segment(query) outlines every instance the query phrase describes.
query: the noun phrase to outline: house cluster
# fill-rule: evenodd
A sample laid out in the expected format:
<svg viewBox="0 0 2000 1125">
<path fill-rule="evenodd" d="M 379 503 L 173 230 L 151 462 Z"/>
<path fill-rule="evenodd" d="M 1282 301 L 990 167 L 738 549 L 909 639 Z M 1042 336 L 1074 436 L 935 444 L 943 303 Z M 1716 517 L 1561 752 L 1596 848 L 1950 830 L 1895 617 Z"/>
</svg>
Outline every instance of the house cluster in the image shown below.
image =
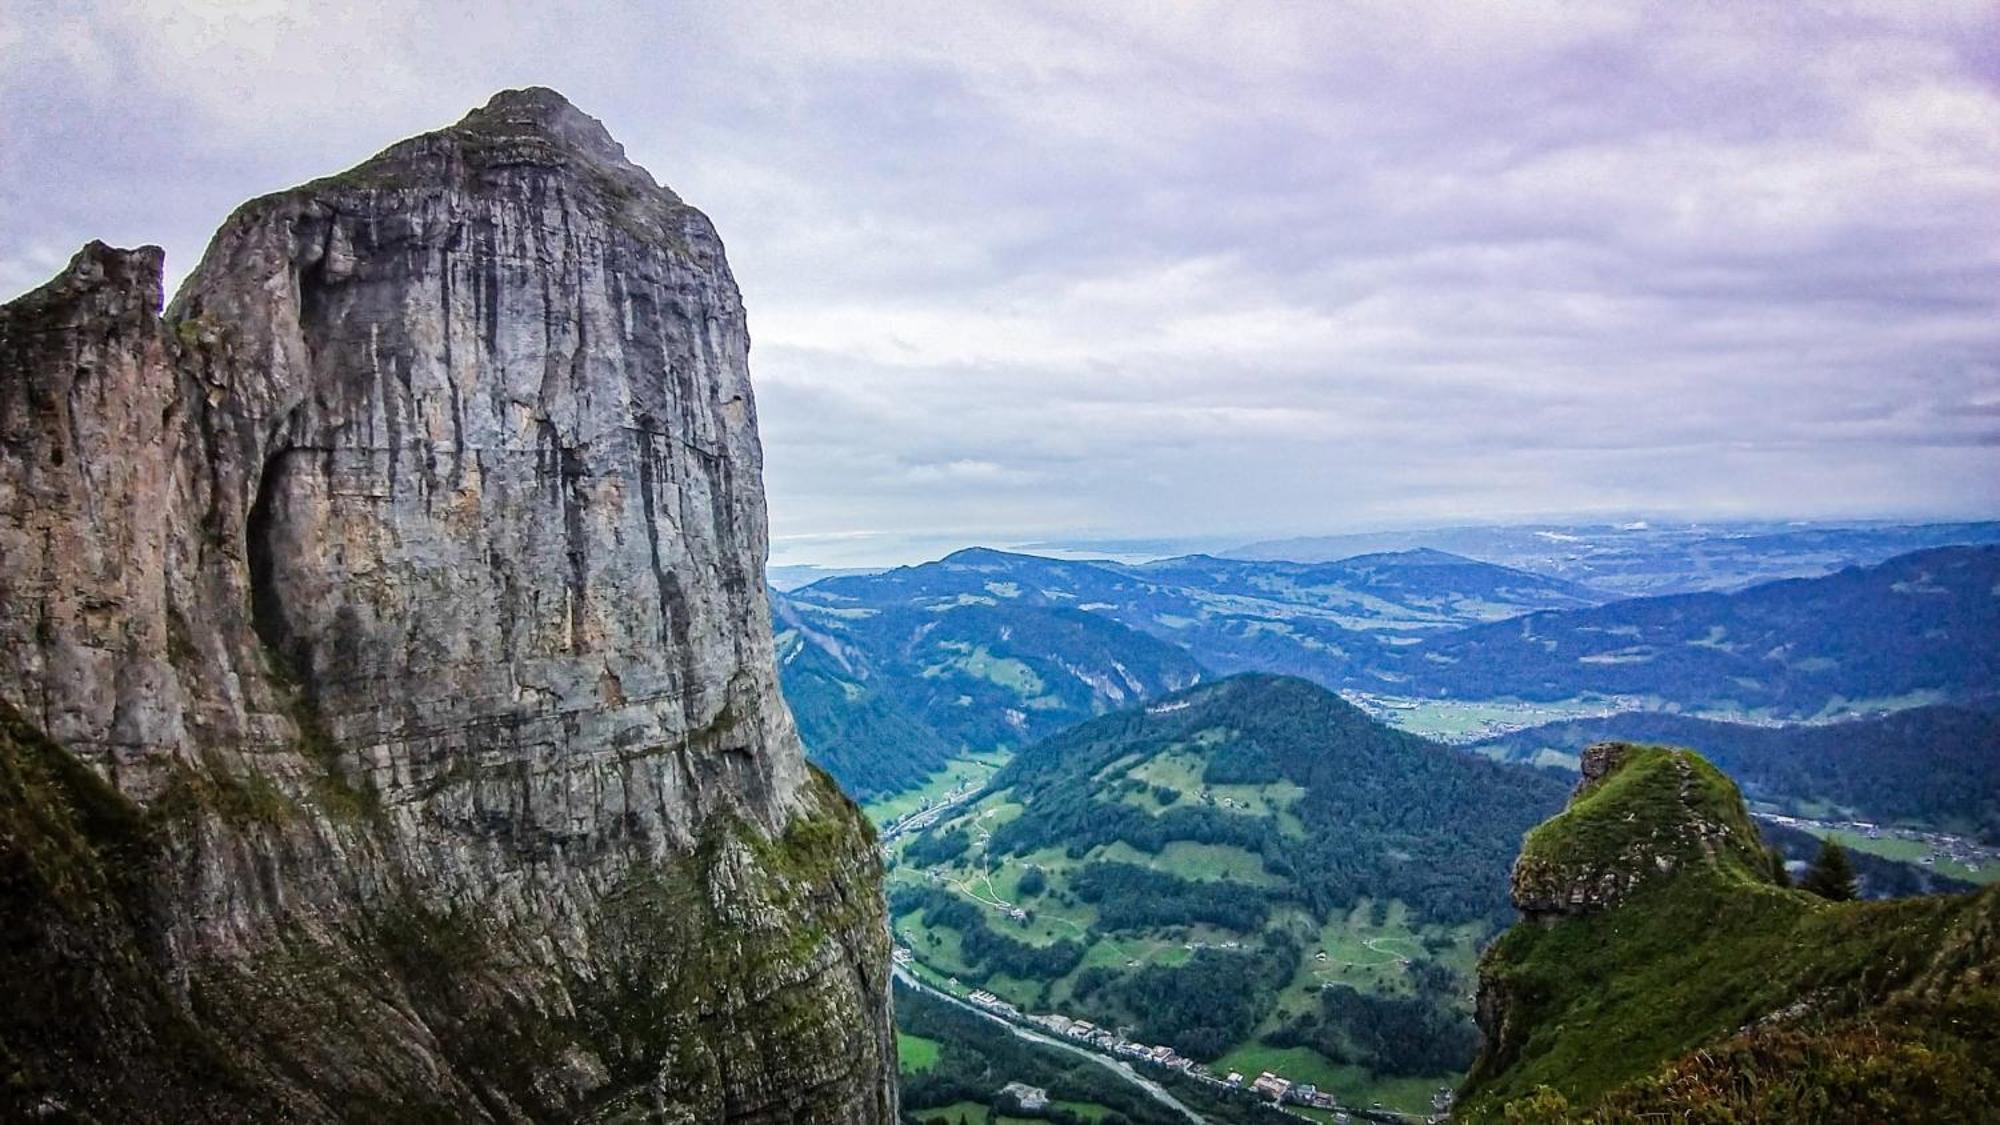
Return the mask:
<svg viewBox="0 0 2000 1125">
<path fill-rule="evenodd" d="M 1059 1034 L 1124 1058 L 1189 1072 L 1194 1065 L 1193 1060 L 1180 1055 L 1170 1047 L 1150 1045 L 1127 1039 L 1111 1030 L 1098 1027 L 1086 1020 L 1075 1020 L 1057 1013 L 1027 1017 L 1027 1021 Z"/>
<path fill-rule="evenodd" d="M 965 998 L 974 1005 L 1009 1020 L 1030 1024 L 1118 1057 L 1177 1070 L 1212 1085 L 1238 1089 L 1245 1087 L 1244 1077 L 1236 1072 L 1221 1078 L 1206 1067 L 1164 1045 L 1150 1045 L 1128 1039 L 1113 1030 L 1056 1013 L 1029 1015 L 987 990 L 975 990 Z M 1280 1104 L 1291 1104 L 1331 1110 L 1339 1109 L 1334 1096 L 1309 1084 L 1297 1084 L 1267 1071 L 1249 1084 L 1252 1090 Z"/>
<path fill-rule="evenodd" d="M 1293 1105 L 1332 1111 L 1337 1124 L 1350 1121 L 1333 1094 L 1310 1083 L 1298 1083 L 1266 1070 L 1247 1082 L 1244 1075 L 1233 1071 L 1223 1076 L 1164 1045 L 1150 1045 L 1130 1040 L 1115 1031 L 1084 1020 L 1053 1013 L 1030 1015 L 990 991 L 979 989 L 964 995 L 967 1002 L 996 1016 L 1014 1022 L 1034 1026 L 1115 1056 L 1176 1070 L 1210 1085 L 1232 1089 L 1248 1089 L 1281 1105 Z M 1433 1108 L 1448 1114 L 1451 1094 L 1447 1087 L 1433 1097 Z M 910 964 L 910 951 L 898 945 L 893 955 L 899 964 Z M 1388 1113 L 1378 1101 L 1372 1109 L 1376 1115 Z"/>
<path fill-rule="evenodd" d="M 1296 1083 L 1272 1072 L 1265 1071 L 1249 1082 L 1249 1089 L 1280 1104 L 1292 1104 L 1327 1110 L 1338 1110 L 1338 1104 L 1334 1096 L 1310 1083 Z M 1231 1088 L 1241 1088 L 1244 1084 L 1244 1076 L 1232 1071 L 1220 1083 Z M 1336 1121 L 1347 1121 L 1346 1113 L 1336 1115 Z"/>
</svg>

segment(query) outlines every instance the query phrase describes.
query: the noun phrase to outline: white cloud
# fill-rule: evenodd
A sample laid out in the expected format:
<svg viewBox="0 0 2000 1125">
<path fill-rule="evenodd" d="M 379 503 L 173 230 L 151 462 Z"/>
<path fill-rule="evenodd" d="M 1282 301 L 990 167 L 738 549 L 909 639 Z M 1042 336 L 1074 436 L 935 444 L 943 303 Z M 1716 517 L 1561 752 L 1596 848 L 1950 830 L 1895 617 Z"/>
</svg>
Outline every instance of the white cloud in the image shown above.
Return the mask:
<svg viewBox="0 0 2000 1125">
<path fill-rule="evenodd" d="M 1977 2 L 1913 5 L 1391 4 L 781 4 L 437 5 L 395 0 L 357 18 L 338 6 L 114 0 L 63 6 L 0 2 L 0 289 L 35 285 L 87 237 L 162 242 L 185 271 L 221 216 L 242 198 L 351 163 L 399 136 L 446 123 L 502 85 L 553 84 L 607 123 L 635 157 L 717 220 L 750 309 L 774 532 L 783 558 L 892 556 L 909 543 L 1079 534 L 1309 533 L 1345 523 L 1622 511 L 1798 514 L 1993 513 L 2000 493 L 2000 96 L 1991 67 L 2000 14 Z"/>
</svg>

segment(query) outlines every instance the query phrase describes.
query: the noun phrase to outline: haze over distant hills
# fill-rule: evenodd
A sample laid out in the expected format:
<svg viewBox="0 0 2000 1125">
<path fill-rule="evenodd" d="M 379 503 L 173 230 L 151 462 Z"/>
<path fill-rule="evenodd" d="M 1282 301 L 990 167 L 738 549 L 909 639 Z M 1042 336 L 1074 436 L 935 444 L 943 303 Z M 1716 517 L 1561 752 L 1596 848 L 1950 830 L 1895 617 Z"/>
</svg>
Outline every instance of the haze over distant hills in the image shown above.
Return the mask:
<svg viewBox="0 0 2000 1125">
<path fill-rule="evenodd" d="M 864 797 L 907 787 L 959 754 L 1014 748 L 1063 725 L 1210 676 L 1252 671 L 1299 675 L 1417 717 L 1494 703 L 1547 719 L 1582 712 L 1658 710 L 1795 721 L 1992 698 L 2000 688 L 2000 547 L 1947 547 L 1819 577 L 1765 583 L 1738 591 L 1613 600 L 1589 587 L 1426 549 L 1315 564 L 1192 556 L 1141 564 L 1056 560 L 984 549 L 967 549 L 930 564 L 828 579 L 777 597 L 785 686 L 816 756 Z"/>
<path fill-rule="evenodd" d="M 888 568 L 876 567 L 826 567 L 808 564 L 773 566 L 767 570 L 766 579 L 771 588 L 781 591 L 792 590 L 827 578 L 834 577 L 874 574 Z"/>
<path fill-rule="evenodd" d="M 1929 547 L 2000 542 L 2000 522 L 1832 525 L 1796 522 L 1655 524 L 1637 521 L 1623 524 L 1474 526 L 1263 540 L 1220 552 L 1233 558 L 1305 561 L 1337 559 L 1368 552 L 1430 548 L 1578 582 L 1620 596 L 1727 590 L 1777 578 L 1815 576 Z"/>
</svg>

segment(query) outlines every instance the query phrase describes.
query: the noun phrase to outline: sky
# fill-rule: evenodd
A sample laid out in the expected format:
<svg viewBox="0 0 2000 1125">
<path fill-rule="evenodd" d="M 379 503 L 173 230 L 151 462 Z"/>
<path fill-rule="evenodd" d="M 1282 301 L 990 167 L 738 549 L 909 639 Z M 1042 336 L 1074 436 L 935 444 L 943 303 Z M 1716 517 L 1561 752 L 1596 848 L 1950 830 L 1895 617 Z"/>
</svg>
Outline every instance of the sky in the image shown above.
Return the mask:
<svg viewBox="0 0 2000 1125">
<path fill-rule="evenodd" d="M 87 239 L 165 246 L 173 278 L 191 268 L 212 230 L 239 201 L 353 164 L 398 138 L 451 122 L 501 88 L 548 84 L 603 121 L 634 159 L 716 221 L 748 307 L 776 564 L 911 562 L 962 545 L 1142 538 L 1210 541 L 1528 519 L 1956 518 L 2000 516 L 2000 6 L 1983 3 L 1222 3 L 456 4 L 386 0 L 368 5 L 0 0 L 0 299 L 40 284 Z"/>
</svg>

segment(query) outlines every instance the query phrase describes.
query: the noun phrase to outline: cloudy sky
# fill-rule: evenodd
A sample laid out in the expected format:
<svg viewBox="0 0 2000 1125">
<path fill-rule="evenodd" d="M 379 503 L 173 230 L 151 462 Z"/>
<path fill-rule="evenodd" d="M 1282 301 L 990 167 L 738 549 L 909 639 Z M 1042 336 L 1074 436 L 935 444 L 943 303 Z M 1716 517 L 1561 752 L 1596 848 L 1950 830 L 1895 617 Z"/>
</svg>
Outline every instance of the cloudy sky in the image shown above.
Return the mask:
<svg viewBox="0 0 2000 1125">
<path fill-rule="evenodd" d="M 1219 4 L 630 4 L 380 3 L 361 5 L 0 1 L 0 296 L 39 284 L 86 239 L 165 245 L 177 276 L 241 199 L 350 165 L 396 138 L 450 122 L 503 86 L 550 84 L 605 122 L 636 159 L 716 220 L 749 303 L 777 563 L 906 561 L 960 544 L 1131 537 L 1231 538 L 1546 517 L 1912 517 L 2000 515 L 2000 4 L 1930 0 L 1899 5 L 1712 3 Z"/>
</svg>

